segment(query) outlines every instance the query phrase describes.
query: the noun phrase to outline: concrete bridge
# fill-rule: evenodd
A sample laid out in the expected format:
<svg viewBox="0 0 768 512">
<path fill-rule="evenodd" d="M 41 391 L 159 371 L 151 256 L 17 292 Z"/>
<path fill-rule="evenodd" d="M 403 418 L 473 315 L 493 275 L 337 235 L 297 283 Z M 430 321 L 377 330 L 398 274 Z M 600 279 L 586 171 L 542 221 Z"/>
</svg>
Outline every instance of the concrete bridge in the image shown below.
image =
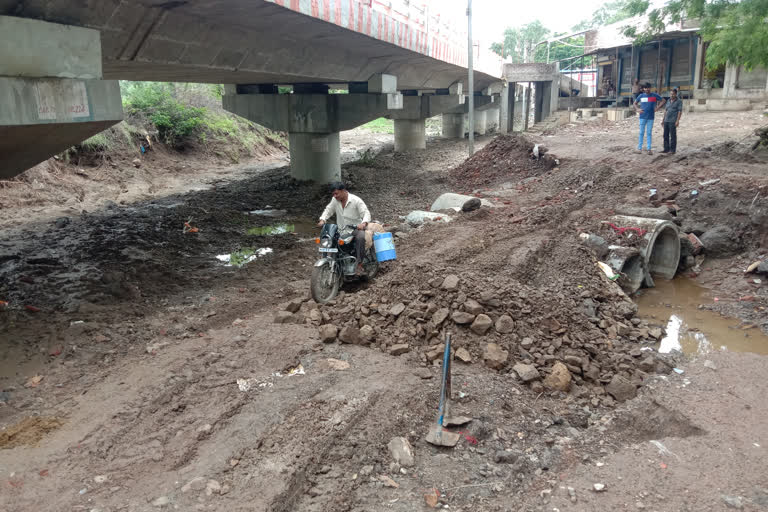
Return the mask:
<svg viewBox="0 0 768 512">
<path fill-rule="evenodd" d="M 107 0 L 94 1 L 0 0 L 0 177 L 10 177 L 122 120 L 119 80 L 226 83 L 225 109 L 268 127 L 289 132 L 292 176 L 326 182 L 340 177 L 339 133 L 381 116 L 394 117 L 396 150 L 424 148 L 424 119 L 445 113 L 448 134 L 462 137 L 467 87 L 466 32 L 441 20 L 439 14 L 425 6 L 415 9 L 406 3 L 372 0 Z M 501 61 L 496 55 L 478 50 L 475 55 L 474 92 L 480 109 L 495 109 L 507 99 L 501 79 Z M 292 86 L 292 94 L 278 94 L 278 86 Z"/>
</svg>

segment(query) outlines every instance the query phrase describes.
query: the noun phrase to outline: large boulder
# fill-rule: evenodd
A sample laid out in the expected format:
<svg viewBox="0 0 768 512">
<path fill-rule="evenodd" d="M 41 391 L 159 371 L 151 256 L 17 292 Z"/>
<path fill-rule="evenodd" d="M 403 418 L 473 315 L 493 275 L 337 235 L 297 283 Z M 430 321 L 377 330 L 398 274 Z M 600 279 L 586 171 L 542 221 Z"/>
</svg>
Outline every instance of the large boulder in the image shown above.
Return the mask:
<svg viewBox="0 0 768 512">
<path fill-rule="evenodd" d="M 478 209 L 482 206 L 482 201 L 478 198 L 471 198 L 464 203 L 461 208 L 462 212 L 469 212 L 474 211 Z"/>
<path fill-rule="evenodd" d="M 707 255 L 714 257 L 720 257 L 729 256 L 740 252 L 741 248 L 741 244 L 737 232 L 731 227 L 721 225 L 708 230 L 702 234 L 699 238 Z"/>
<path fill-rule="evenodd" d="M 434 201 L 430 209 L 433 212 L 441 210 L 455 209 L 460 210 L 466 202 L 470 200 L 477 199 L 472 196 L 452 193 L 444 193 Z M 493 206 L 493 203 L 487 200 L 483 199 L 480 201 L 482 206 Z"/>
</svg>

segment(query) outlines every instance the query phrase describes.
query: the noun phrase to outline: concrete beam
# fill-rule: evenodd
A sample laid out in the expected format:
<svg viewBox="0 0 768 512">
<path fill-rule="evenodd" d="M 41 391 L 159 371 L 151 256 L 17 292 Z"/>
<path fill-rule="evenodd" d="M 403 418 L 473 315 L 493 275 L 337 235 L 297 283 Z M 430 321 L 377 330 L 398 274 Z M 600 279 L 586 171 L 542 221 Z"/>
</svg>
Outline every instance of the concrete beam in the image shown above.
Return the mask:
<svg viewBox="0 0 768 512">
<path fill-rule="evenodd" d="M 489 96 L 475 96 L 474 101 L 475 110 L 486 109 L 491 107 L 493 102 L 493 97 Z M 442 113 L 446 114 L 468 114 L 468 103 L 465 101 L 464 103 L 454 108 L 447 110 Z"/>
<path fill-rule="evenodd" d="M 397 93 L 397 79 L 395 76 L 386 74 L 376 74 L 368 80 L 368 93 L 391 94 Z"/>
<path fill-rule="evenodd" d="M 0 154 L 2 158 L 0 169 L 0 178 L 10 178 L 121 121 L 123 114 L 119 85 L 117 81 L 53 79 L 40 79 L 0 77 Z"/>
<path fill-rule="evenodd" d="M 15 17 L 0 16 L 0 75 L 11 77 L 44 78 L 48 77 L 61 78 L 96 79 L 102 78 L 102 58 L 100 32 L 95 30 Z"/>
<path fill-rule="evenodd" d="M 487 87 L 487 88 L 483 90 L 483 95 L 489 95 L 487 96 L 495 95 L 499 95 L 505 87 L 504 82 L 500 81 L 492 84 Z"/>
<path fill-rule="evenodd" d="M 464 96 L 436 95 L 424 95 L 420 96 L 403 96 L 403 109 L 390 112 L 389 117 L 392 119 L 410 119 L 412 120 L 429 118 L 454 109 L 463 104 L 464 100 Z"/>
<path fill-rule="evenodd" d="M 502 77 L 508 82 L 521 82 L 550 81 L 559 79 L 559 75 L 556 64 L 532 63 L 526 63 L 524 64 L 504 64 L 503 73 Z"/>
<path fill-rule="evenodd" d="M 379 117 L 387 115 L 391 109 L 402 108 L 402 96 L 396 94 L 231 94 L 232 88 L 227 86 L 223 101 L 224 109 L 230 112 L 277 131 L 305 133 L 331 133 L 349 130 Z"/>
</svg>

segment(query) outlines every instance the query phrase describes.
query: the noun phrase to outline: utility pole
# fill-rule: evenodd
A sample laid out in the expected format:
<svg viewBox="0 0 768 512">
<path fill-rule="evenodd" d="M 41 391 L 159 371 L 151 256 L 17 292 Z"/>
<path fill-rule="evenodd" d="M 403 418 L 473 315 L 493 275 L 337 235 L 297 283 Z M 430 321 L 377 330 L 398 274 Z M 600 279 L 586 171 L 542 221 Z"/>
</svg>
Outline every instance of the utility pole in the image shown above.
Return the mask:
<svg viewBox="0 0 768 512">
<path fill-rule="evenodd" d="M 528 127 L 529 104 L 530 100 L 530 95 L 531 93 L 530 88 L 531 82 L 527 82 L 526 87 L 523 91 L 523 117 L 522 121 L 523 126 L 522 131 L 527 131 Z M 523 43 L 523 63 L 527 63 L 527 46 L 525 40 Z"/>
<path fill-rule="evenodd" d="M 469 157 L 473 156 L 474 150 L 474 88 L 473 65 L 473 50 L 472 27 L 472 0 L 468 0 L 467 14 L 468 20 L 468 96 L 469 100 L 468 107 L 468 147 Z"/>
</svg>

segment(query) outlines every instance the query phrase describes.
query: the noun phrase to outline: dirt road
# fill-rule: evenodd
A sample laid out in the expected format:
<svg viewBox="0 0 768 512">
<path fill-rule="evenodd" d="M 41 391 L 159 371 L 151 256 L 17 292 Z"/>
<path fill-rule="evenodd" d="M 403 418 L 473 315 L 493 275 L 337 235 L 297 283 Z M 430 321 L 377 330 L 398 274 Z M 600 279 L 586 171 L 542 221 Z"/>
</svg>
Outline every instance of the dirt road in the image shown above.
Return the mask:
<svg viewBox="0 0 768 512">
<path fill-rule="evenodd" d="M 497 145 L 466 163 L 463 143 L 434 140 L 426 152 L 401 156 L 386 148 L 374 161 L 345 165 L 345 177 L 381 221 L 397 232 L 398 263 L 389 263 L 373 283 L 349 286 L 333 305 L 319 306 L 308 299 L 308 275 L 315 253 L 312 222 L 329 198 L 323 188 L 292 182 L 282 169 L 221 168 L 204 178 L 181 169 L 174 173 L 175 194 L 146 198 L 119 191 L 81 201 L 74 210 L 47 210 L 46 198 L 5 198 L 6 219 L 0 243 L 0 299 L 10 303 L 0 316 L 3 379 L 0 383 L 0 510 L 226 510 L 315 511 L 421 510 L 433 505 L 454 510 L 761 510 L 768 508 L 767 415 L 762 404 L 768 360 L 758 355 L 721 352 L 689 357 L 656 355 L 653 349 L 664 325 L 635 315 L 637 307 L 595 267 L 594 256 L 578 242 L 580 232 L 601 232 L 601 221 L 621 206 L 650 207 L 649 188 L 673 199 L 681 226 L 704 232 L 727 227 L 722 251 L 701 265 L 695 278 L 724 300 L 707 304 L 767 330 L 768 288 L 743 276 L 742 267 L 766 252 L 766 158 L 730 144 L 764 121 L 755 113 L 686 115 L 675 157 L 633 155 L 634 122 L 569 126 L 554 135 Z M 442 334 L 446 328 L 455 334 L 454 414 L 470 416 L 455 449 L 434 448 L 423 440 L 436 415 Z M 454 222 L 417 229 L 403 225 L 399 216 L 428 207 L 442 191 L 478 192 L 500 206 L 455 216 Z M 547 165 L 528 155 L 534 142 L 548 147 Z M 414 460 L 387 447 L 408 440 Z M 334 327 L 345 334 L 321 340 L 320 325 Z M 255 259 L 242 267 L 225 265 L 222 257 Z M 348 142 L 357 152 L 366 142 Z"/>
</svg>

